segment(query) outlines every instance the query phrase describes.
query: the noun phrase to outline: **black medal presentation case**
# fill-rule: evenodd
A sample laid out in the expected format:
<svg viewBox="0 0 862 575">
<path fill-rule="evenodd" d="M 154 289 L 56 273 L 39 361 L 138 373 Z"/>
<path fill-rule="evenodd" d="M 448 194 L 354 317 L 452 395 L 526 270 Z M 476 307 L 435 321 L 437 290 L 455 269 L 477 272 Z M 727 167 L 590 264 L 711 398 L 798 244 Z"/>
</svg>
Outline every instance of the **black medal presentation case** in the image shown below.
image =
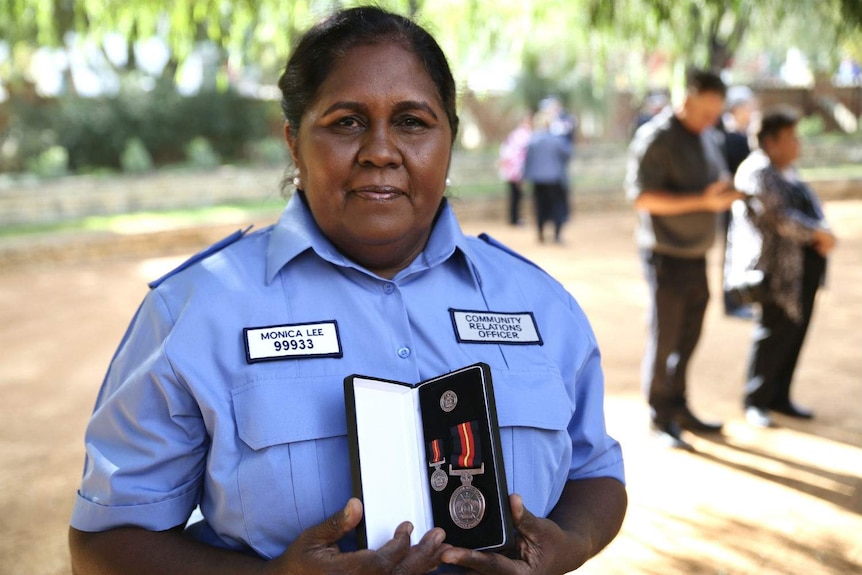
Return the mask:
<svg viewBox="0 0 862 575">
<path fill-rule="evenodd" d="M 397 526 L 405 520 L 413 523 L 412 544 L 416 543 L 427 531 L 436 526 L 446 530 L 446 542 L 455 546 L 480 550 L 507 550 L 515 540 L 500 441 L 490 368 L 487 364 L 477 363 L 414 385 L 359 375 L 347 376 L 344 385 L 354 495 L 365 505 L 363 519 L 357 529 L 359 548 L 377 549 L 391 539 Z"/>
</svg>

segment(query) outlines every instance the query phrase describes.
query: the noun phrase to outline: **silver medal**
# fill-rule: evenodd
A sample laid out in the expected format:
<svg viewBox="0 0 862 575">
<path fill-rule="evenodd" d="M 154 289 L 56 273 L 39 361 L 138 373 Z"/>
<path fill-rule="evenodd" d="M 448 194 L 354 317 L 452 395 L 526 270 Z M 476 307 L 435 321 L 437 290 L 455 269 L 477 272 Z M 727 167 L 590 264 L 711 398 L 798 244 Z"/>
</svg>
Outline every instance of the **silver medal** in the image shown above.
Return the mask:
<svg viewBox="0 0 862 575">
<path fill-rule="evenodd" d="M 484 474 L 484 462 L 479 468 L 471 469 L 454 469 L 449 465 L 449 475 L 459 475 L 462 485 L 455 489 L 450 498 L 449 505 L 450 516 L 455 525 L 463 529 L 471 529 L 477 526 L 484 516 L 486 505 L 484 496 L 478 488 L 472 486 L 473 475 Z"/>
<path fill-rule="evenodd" d="M 450 515 L 454 523 L 459 527 L 463 529 L 471 529 L 477 526 L 481 521 L 484 515 L 486 505 L 484 496 L 478 489 L 469 484 L 467 485 L 462 485 L 455 489 L 450 499 L 449 506 Z"/>
<path fill-rule="evenodd" d="M 443 411 L 448 413 L 455 409 L 458 401 L 458 398 L 454 391 L 448 390 L 442 394 L 440 401 L 440 406 Z"/>
<path fill-rule="evenodd" d="M 435 491 L 439 492 L 445 489 L 448 484 L 448 477 L 447 473 L 438 467 L 434 471 L 431 476 L 431 486 Z"/>
</svg>

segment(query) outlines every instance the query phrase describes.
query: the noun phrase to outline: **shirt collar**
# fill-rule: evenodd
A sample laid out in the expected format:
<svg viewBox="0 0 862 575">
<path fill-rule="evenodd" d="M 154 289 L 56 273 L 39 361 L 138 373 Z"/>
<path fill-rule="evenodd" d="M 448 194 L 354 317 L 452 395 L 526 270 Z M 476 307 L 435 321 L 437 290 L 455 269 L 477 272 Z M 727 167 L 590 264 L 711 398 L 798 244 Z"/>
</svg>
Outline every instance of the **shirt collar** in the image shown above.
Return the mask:
<svg viewBox="0 0 862 575">
<path fill-rule="evenodd" d="M 324 236 L 314 220 L 306 203 L 298 194 L 294 194 L 289 201 L 278 222 L 274 227 L 269 242 L 267 253 L 266 282 L 271 283 L 282 268 L 299 255 L 310 250 L 323 259 L 335 265 L 354 268 L 365 273 L 371 273 L 347 258 Z M 457 252 L 464 254 L 464 261 L 476 282 L 481 283 L 475 264 L 476 259 L 467 238 L 463 233 L 448 201 L 444 198 L 429 239 L 424 249 L 409 266 L 396 275 L 395 281 L 438 265 L 448 260 Z"/>
</svg>

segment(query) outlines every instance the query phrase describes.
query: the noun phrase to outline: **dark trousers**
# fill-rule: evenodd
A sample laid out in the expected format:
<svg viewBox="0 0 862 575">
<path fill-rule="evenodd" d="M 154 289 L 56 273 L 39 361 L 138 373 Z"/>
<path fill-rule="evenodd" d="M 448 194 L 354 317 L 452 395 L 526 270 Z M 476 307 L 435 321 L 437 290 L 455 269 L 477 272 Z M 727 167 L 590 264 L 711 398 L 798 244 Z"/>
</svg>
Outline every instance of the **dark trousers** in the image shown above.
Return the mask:
<svg viewBox="0 0 862 575">
<path fill-rule="evenodd" d="M 762 304 L 762 314 L 754 330 L 749 360 L 744 402 L 745 406 L 755 406 L 765 408 L 776 407 L 787 404 L 790 400 L 790 385 L 813 312 L 815 297 L 825 271 L 826 260 L 811 248 L 806 248 L 803 269 L 801 320 L 798 324 L 786 315 L 783 309 L 774 303 L 769 301 Z"/>
<path fill-rule="evenodd" d="M 509 224 L 514 225 L 518 224 L 520 220 L 520 207 L 522 195 L 523 195 L 521 182 L 515 181 L 508 181 L 508 193 L 509 205 L 508 216 Z"/>
<path fill-rule="evenodd" d="M 544 242 L 544 225 L 548 220 L 553 223 L 555 240 L 560 240 L 561 229 L 567 217 L 567 201 L 565 188 L 559 183 L 534 183 L 534 196 L 539 240 Z"/>
<path fill-rule="evenodd" d="M 679 258 L 644 250 L 642 254 L 642 262 L 651 300 L 649 314 L 649 334 L 642 367 L 642 382 L 655 422 L 666 422 L 673 418 L 674 414 L 686 407 L 686 381 L 688 364 L 698 342 L 709 297 L 705 258 Z"/>
</svg>

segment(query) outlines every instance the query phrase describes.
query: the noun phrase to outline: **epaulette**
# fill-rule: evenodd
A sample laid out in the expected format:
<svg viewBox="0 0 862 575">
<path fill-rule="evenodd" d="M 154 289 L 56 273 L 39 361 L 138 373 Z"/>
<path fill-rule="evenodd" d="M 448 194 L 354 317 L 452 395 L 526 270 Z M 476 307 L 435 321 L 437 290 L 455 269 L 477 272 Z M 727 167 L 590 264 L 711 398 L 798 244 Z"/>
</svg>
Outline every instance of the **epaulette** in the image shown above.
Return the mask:
<svg viewBox="0 0 862 575">
<path fill-rule="evenodd" d="M 167 279 L 172 276 L 202 260 L 234 243 L 243 237 L 253 226 L 249 226 L 245 229 L 239 230 L 195 254 L 175 268 L 157 279 L 149 282 L 148 286 L 152 289 L 156 288 Z"/>
<path fill-rule="evenodd" d="M 480 233 L 478 238 L 490 245 L 495 247 L 527 263 L 540 270 L 545 271 L 539 265 L 513 250 L 504 244 L 493 238 L 486 233 Z"/>
</svg>

